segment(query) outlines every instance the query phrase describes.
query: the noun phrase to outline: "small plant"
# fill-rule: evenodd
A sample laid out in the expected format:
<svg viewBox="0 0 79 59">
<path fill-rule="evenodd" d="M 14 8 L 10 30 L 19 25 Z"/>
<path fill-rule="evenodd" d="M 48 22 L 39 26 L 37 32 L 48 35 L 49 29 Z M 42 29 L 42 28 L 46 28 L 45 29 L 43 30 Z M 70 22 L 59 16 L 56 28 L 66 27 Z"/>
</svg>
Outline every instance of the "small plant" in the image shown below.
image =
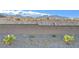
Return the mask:
<svg viewBox="0 0 79 59">
<path fill-rule="evenodd" d="M 64 42 L 69 45 L 75 40 L 74 37 L 75 36 L 70 35 L 66 35 L 68 34 L 64 35 Z"/>
<path fill-rule="evenodd" d="M 20 21 L 22 19 L 18 18 L 17 17 L 16 21 Z"/>
<path fill-rule="evenodd" d="M 29 38 L 34 38 L 35 36 L 34 35 L 30 35 Z"/>
<path fill-rule="evenodd" d="M 4 37 L 3 42 L 4 44 L 8 45 L 12 44 L 12 42 L 16 39 L 15 35 L 8 35 Z"/>
<path fill-rule="evenodd" d="M 52 35 L 52 37 L 56 37 L 56 35 Z"/>
</svg>

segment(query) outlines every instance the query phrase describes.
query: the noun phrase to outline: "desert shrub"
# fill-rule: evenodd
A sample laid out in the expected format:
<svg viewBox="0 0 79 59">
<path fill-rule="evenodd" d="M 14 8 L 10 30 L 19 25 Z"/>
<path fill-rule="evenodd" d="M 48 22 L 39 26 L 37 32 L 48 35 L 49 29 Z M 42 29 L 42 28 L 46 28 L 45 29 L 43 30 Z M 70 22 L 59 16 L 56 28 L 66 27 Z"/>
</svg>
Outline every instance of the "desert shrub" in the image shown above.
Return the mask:
<svg viewBox="0 0 79 59">
<path fill-rule="evenodd" d="M 56 35 L 52 35 L 52 37 L 56 37 Z"/>
<path fill-rule="evenodd" d="M 70 44 L 75 40 L 73 35 L 69 35 L 68 34 L 64 35 L 64 42 L 69 45 Z"/>
<path fill-rule="evenodd" d="M 8 35 L 4 36 L 3 41 L 3 42 L 5 45 L 9 45 L 13 43 L 12 42 L 16 39 L 15 35 L 11 34 L 13 35 Z"/>
<path fill-rule="evenodd" d="M 20 18 L 16 18 L 16 21 L 20 21 L 21 19 Z"/>
<path fill-rule="evenodd" d="M 29 38 L 35 38 L 35 36 L 34 35 L 30 35 Z"/>
</svg>

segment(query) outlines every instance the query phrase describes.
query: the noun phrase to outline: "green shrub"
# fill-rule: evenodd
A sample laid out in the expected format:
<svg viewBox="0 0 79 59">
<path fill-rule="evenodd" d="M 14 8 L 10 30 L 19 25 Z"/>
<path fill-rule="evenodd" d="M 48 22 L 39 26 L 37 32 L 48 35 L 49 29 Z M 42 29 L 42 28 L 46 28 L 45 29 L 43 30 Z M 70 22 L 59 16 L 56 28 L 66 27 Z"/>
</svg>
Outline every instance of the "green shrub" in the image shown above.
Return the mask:
<svg viewBox="0 0 79 59">
<path fill-rule="evenodd" d="M 64 41 L 66 44 L 70 44 L 71 43 L 75 40 L 73 35 L 69 35 L 67 34 L 65 35 L 64 36 Z"/>
<path fill-rule="evenodd" d="M 3 38 L 3 43 L 7 45 L 13 44 L 11 43 L 16 39 L 15 35 L 11 34 L 13 35 L 8 35 Z"/>
</svg>

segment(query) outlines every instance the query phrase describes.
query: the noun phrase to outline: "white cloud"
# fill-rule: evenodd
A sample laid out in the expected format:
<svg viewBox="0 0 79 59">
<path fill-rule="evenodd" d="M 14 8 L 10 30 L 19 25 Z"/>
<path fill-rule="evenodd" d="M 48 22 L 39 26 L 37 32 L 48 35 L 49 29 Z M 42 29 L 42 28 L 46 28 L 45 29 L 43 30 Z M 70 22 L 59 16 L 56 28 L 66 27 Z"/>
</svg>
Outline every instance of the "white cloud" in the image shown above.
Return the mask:
<svg viewBox="0 0 79 59">
<path fill-rule="evenodd" d="M 0 10 L 0 13 L 5 13 L 9 15 L 14 15 L 18 14 L 24 16 L 32 16 L 36 17 L 46 15 L 50 16 L 49 15 L 51 14 L 37 12 L 29 11 L 18 10 L 14 11 L 16 10 Z"/>
<path fill-rule="evenodd" d="M 0 10 L 0 13 L 12 13 L 17 14 L 21 11 L 19 9 L 18 11 L 12 10 Z"/>
<path fill-rule="evenodd" d="M 26 14 L 33 15 L 41 15 L 41 16 L 45 15 L 49 15 L 51 14 L 43 13 L 35 12 L 31 11 L 27 11 Z"/>
</svg>

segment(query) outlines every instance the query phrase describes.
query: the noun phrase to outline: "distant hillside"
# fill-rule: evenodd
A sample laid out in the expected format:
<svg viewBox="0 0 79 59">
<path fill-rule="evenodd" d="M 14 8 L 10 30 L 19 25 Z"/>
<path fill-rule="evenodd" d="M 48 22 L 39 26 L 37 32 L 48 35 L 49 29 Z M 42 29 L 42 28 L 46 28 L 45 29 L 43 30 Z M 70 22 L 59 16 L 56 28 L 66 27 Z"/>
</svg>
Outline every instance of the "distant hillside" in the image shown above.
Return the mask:
<svg viewBox="0 0 79 59">
<path fill-rule="evenodd" d="M 75 25 L 79 25 L 79 18 L 70 18 L 57 15 L 50 15 L 45 13 L 41 13 L 29 11 L 6 11 L 1 13 L 0 12 L 0 17 L 4 17 L 2 18 L 0 18 L 0 24 L 32 24 L 45 25 L 59 26 L 60 26 L 73 25 L 71 26 Z"/>
<path fill-rule="evenodd" d="M 2 13 L 0 13 L 0 17 L 5 17 L 7 16 Z"/>
</svg>

